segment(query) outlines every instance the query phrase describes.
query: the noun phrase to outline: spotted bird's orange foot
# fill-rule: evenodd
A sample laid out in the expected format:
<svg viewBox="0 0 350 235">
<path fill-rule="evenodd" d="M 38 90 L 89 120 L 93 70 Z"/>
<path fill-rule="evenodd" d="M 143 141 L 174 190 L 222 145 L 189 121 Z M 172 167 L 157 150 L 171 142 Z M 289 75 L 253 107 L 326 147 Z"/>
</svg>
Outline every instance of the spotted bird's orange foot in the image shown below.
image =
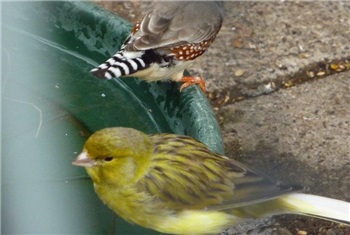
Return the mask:
<svg viewBox="0 0 350 235">
<path fill-rule="evenodd" d="M 204 79 L 202 77 L 198 77 L 184 76 L 180 81 L 185 83 L 180 87 L 180 92 L 185 88 L 191 85 L 198 84 L 203 92 L 206 92 L 206 87 Z"/>
</svg>

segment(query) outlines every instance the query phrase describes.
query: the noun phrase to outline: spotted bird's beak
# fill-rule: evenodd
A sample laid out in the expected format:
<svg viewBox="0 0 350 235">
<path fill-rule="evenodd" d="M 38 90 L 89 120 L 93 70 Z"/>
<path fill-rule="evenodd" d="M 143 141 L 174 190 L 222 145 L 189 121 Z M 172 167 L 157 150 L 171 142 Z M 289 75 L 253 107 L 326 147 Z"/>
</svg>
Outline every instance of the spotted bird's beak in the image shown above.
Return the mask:
<svg viewBox="0 0 350 235">
<path fill-rule="evenodd" d="M 80 153 L 72 163 L 74 165 L 84 167 L 92 167 L 96 165 L 94 160 L 90 159 L 85 151 L 81 152 L 83 153 Z"/>
</svg>

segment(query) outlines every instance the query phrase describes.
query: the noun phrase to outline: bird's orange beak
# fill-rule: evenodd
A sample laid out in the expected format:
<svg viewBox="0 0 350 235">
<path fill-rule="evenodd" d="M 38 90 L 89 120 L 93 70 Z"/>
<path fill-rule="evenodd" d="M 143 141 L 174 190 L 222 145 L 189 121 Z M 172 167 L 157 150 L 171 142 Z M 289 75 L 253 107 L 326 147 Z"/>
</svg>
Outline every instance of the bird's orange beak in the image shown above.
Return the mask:
<svg viewBox="0 0 350 235">
<path fill-rule="evenodd" d="M 80 153 L 72 163 L 74 165 L 84 167 L 92 167 L 96 165 L 94 160 L 90 159 L 85 151 L 81 152 L 83 153 Z"/>
</svg>

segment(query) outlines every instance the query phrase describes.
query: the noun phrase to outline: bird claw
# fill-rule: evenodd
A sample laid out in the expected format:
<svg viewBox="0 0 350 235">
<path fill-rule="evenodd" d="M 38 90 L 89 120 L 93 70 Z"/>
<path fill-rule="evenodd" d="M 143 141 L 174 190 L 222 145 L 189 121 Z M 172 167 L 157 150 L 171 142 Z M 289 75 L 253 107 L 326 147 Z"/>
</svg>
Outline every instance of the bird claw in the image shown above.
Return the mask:
<svg viewBox="0 0 350 235">
<path fill-rule="evenodd" d="M 180 92 L 185 88 L 191 85 L 198 84 L 203 92 L 206 92 L 206 85 L 204 79 L 200 77 L 196 77 L 186 76 L 179 81 L 184 82 L 184 84 L 182 84 L 180 88 Z"/>
</svg>

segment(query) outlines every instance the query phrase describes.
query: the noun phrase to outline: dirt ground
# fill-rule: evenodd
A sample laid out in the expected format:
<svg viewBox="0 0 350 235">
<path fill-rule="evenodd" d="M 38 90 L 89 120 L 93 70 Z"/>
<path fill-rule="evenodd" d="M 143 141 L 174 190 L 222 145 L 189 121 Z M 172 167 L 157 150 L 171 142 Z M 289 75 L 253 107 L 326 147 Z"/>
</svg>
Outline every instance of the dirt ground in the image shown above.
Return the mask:
<svg viewBox="0 0 350 235">
<path fill-rule="evenodd" d="M 307 193 L 315 194 L 350 201 L 350 71 L 350 1 L 311 1 L 277 1 L 263 2 L 245 1 L 237 2 L 228 0 L 225 4 L 226 14 L 225 21 L 216 40 L 205 54 L 196 61 L 189 71 L 193 74 L 200 74 L 206 79 L 208 91 L 207 95 L 212 105 L 221 126 L 227 155 L 261 170 L 280 180 L 305 186 Z M 350 228 L 338 224 L 301 216 L 275 216 L 267 221 L 252 223 L 229 230 L 226 234 L 310 234 L 341 235 L 350 234 Z M 131 1 L 96 2 L 100 5 L 132 22 L 141 18 L 142 14 L 152 2 L 135 0 Z"/>
</svg>

